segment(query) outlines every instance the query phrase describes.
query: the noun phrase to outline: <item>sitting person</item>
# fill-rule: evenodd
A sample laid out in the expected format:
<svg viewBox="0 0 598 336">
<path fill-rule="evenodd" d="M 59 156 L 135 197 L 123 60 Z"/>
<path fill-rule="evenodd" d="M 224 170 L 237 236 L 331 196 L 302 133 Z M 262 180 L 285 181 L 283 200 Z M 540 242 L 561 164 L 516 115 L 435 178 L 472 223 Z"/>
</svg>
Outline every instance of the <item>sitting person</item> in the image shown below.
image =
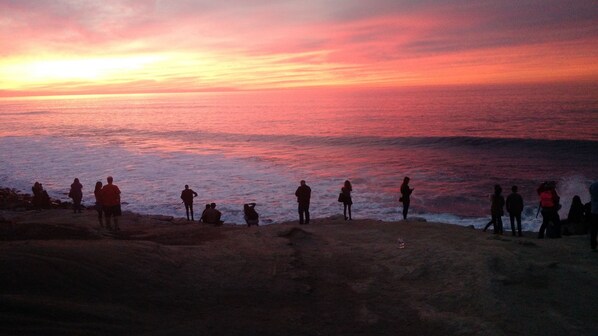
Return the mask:
<svg viewBox="0 0 598 336">
<path fill-rule="evenodd" d="M 259 226 L 259 214 L 257 213 L 255 209 L 256 203 L 246 203 L 248 204 L 244 204 L 244 218 L 249 228 L 252 224 L 253 225 Z"/>
<path fill-rule="evenodd" d="M 202 213 L 200 220 L 202 222 L 207 223 L 206 218 L 206 212 L 208 212 L 210 208 L 211 210 L 210 204 L 206 204 L 205 207 L 205 208 Z"/>
<path fill-rule="evenodd" d="M 204 213 L 204 222 L 210 224 L 218 225 L 222 225 L 224 223 L 221 219 L 221 213 L 220 211 L 216 209 L 216 204 L 211 202 L 210 207 L 211 208 L 205 210 Z"/>
</svg>

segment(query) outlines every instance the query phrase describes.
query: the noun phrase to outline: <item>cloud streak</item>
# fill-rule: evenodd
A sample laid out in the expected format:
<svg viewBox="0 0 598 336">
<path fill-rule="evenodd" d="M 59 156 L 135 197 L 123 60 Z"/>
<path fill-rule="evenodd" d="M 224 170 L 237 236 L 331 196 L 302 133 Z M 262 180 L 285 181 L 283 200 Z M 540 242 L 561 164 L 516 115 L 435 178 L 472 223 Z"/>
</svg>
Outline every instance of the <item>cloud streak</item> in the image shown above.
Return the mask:
<svg viewBox="0 0 598 336">
<path fill-rule="evenodd" d="M 598 56 L 598 6 L 595 0 L 580 0 L 570 3 L 554 0 L 532 1 L 406 1 L 388 0 L 358 1 L 354 0 L 294 1 L 161 1 L 106 0 L 101 2 L 84 0 L 26 0 L 16 1 L 0 0 L 0 80 L 0 88 L 5 94 L 40 91 L 40 87 L 51 88 L 52 92 L 76 93 L 92 89 L 100 92 L 207 90 L 218 88 L 255 89 L 275 87 L 360 85 L 367 86 L 560 81 L 598 80 L 598 69 L 594 61 Z M 44 61 L 48 64 L 78 64 L 85 60 L 113 60 L 116 67 L 122 60 L 153 59 L 140 67 L 113 73 L 109 64 L 99 63 L 107 69 L 93 78 L 86 76 L 86 69 L 80 69 L 79 87 L 67 65 L 54 69 L 54 76 L 32 76 L 30 66 Z"/>
</svg>

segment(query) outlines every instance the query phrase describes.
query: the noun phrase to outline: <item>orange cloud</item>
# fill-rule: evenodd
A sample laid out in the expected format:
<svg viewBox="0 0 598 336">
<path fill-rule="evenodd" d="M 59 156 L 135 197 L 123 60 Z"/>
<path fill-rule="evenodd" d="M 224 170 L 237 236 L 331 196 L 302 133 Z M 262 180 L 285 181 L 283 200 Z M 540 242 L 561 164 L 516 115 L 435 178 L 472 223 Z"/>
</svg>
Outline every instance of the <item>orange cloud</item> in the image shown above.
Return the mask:
<svg viewBox="0 0 598 336">
<path fill-rule="evenodd" d="M 383 0 L 365 2 L 332 0 L 312 3 L 259 1 L 218 3 L 211 1 L 140 2 L 127 0 L 93 1 L 43 1 L 23 0 L 18 2 L 0 2 L 0 12 L 8 14 L 0 17 L 0 95 L 198 91 L 205 90 L 247 90 L 286 87 L 332 86 L 398 86 L 405 85 L 506 83 L 597 80 L 598 32 L 595 27 L 598 15 L 591 0 L 581 0 L 566 6 L 556 0 L 540 4 L 533 3 L 481 1 L 470 4 L 440 0 L 417 3 Z"/>
</svg>

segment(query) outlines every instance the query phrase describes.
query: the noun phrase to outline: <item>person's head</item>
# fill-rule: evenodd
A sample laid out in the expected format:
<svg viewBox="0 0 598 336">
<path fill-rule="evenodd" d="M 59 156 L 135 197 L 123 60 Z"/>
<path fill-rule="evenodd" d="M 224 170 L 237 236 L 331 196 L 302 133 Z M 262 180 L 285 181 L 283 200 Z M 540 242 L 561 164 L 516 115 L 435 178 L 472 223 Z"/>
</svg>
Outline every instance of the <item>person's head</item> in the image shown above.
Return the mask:
<svg viewBox="0 0 598 336">
<path fill-rule="evenodd" d="M 514 187 L 513 185 L 511 189 L 512 191 L 512 192 L 516 193 L 518 191 L 518 187 L 514 185 Z"/>
<path fill-rule="evenodd" d="M 216 209 L 216 203 L 211 203 L 210 206 L 210 208 L 214 209 L 215 207 Z"/>
<path fill-rule="evenodd" d="M 403 184 L 408 184 L 410 182 L 410 178 L 408 177 L 404 177 Z"/>
<path fill-rule="evenodd" d="M 496 184 L 494 187 L 494 190 L 495 194 L 500 194 L 502 191 L 502 189 L 500 185 Z"/>
<path fill-rule="evenodd" d="M 582 203 L 581 199 L 579 195 L 575 195 L 572 200 L 572 203 L 575 204 L 582 204 Z"/>
<path fill-rule="evenodd" d="M 348 180 L 347 179 L 344 183 L 344 185 L 345 187 L 350 189 L 352 187 L 350 181 Z"/>
<path fill-rule="evenodd" d="M 99 191 L 101 189 L 103 185 L 101 181 L 97 181 L 95 185 L 95 187 L 94 191 Z"/>
<path fill-rule="evenodd" d="M 306 181 L 305 180 L 301 180 L 300 183 L 301 186 L 305 186 L 306 185 Z"/>
<path fill-rule="evenodd" d="M 79 179 L 77 178 L 75 178 L 74 181 L 74 183 L 79 183 Z"/>
<path fill-rule="evenodd" d="M 189 186 L 187 185 L 184 186 L 185 189 L 189 189 Z"/>
<path fill-rule="evenodd" d="M 205 209 L 210 209 L 210 204 L 206 204 Z"/>
<path fill-rule="evenodd" d="M 113 182 L 113 178 L 112 176 L 108 176 L 107 179 L 108 184 L 112 184 Z"/>
<path fill-rule="evenodd" d="M 249 209 L 249 204 L 244 204 L 244 210 L 246 213 Z"/>
</svg>

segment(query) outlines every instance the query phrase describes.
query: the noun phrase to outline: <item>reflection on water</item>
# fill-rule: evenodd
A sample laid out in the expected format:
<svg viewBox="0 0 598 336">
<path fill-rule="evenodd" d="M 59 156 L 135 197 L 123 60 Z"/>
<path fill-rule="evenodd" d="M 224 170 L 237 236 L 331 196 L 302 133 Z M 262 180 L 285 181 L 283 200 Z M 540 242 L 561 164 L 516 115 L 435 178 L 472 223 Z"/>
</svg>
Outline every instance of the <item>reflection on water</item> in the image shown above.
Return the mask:
<svg viewBox="0 0 598 336">
<path fill-rule="evenodd" d="M 113 174 L 127 196 L 132 210 L 155 213 L 180 214 L 178 194 L 186 182 L 201 193 L 200 202 L 217 201 L 229 216 L 228 221 L 242 223 L 241 207 L 244 202 L 256 201 L 263 218 L 273 221 L 296 219 L 293 190 L 300 179 L 306 179 L 314 190 L 314 213 L 320 217 L 340 213 L 335 197 L 345 179 L 353 180 L 356 216 L 394 220 L 398 218 L 397 191 L 403 176 L 409 175 L 416 190 L 412 202 L 413 213 L 437 218 L 445 212 L 459 217 L 441 217 L 461 224 L 470 222 L 464 218 L 488 215 L 488 196 L 494 183 L 504 184 L 503 189 L 508 190 L 510 184 L 517 184 L 531 206 L 535 203 L 534 187 L 542 179 L 562 180 L 567 193 L 581 193 L 597 162 L 598 135 L 595 131 L 598 103 L 593 90 L 584 87 L 506 88 L 479 88 L 439 89 L 300 91 L 94 96 L 72 99 L 0 99 L 0 148 L 2 152 L 0 183 L 28 188 L 33 181 L 40 180 L 58 196 L 76 175 L 90 188 L 97 179 Z"/>
</svg>

